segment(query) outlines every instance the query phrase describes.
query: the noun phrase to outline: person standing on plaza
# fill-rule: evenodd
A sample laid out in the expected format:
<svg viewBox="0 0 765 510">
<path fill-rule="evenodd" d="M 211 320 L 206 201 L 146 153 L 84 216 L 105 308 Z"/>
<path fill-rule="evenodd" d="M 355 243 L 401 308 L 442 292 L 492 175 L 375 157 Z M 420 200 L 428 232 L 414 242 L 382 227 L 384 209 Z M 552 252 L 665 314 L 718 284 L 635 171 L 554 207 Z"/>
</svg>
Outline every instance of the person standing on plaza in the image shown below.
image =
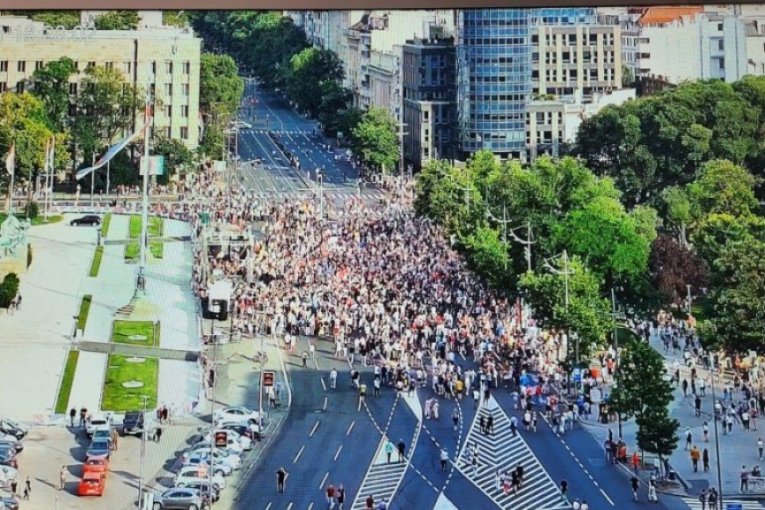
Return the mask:
<svg viewBox="0 0 765 510">
<path fill-rule="evenodd" d="M 704 473 L 709 471 L 709 452 L 707 448 L 704 448 L 702 455 L 702 459 L 703 469 Z"/>
<path fill-rule="evenodd" d="M 702 489 L 702 490 L 699 496 L 699 501 L 701 505 L 701 510 L 706 510 L 706 506 L 708 499 L 707 493 L 706 489 Z"/>
<path fill-rule="evenodd" d="M 761 462 L 763 459 L 763 455 L 765 447 L 765 443 L 764 443 L 762 438 L 761 437 L 757 439 L 757 444 L 759 459 Z"/>
<path fill-rule="evenodd" d="M 442 449 L 440 453 L 440 460 L 441 470 L 442 472 L 446 471 L 449 459 L 448 452 L 444 449 Z"/>
<path fill-rule="evenodd" d="M 394 450 L 395 449 L 393 443 L 389 440 L 388 440 L 385 445 L 384 449 L 387 459 L 387 463 L 390 464 L 391 462 L 391 457 Z"/>
<path fill-rule="evenodd" d="M 345 489 L 343 484 L 340 484 L 337 489 L 337 502 L 338 510 L 344 510 L 345 494 Z"/>
<path fill-rule="evenodd" d="M 709 440 L 709 428 L 708 423 L 704 420 L 702 427 L 703 434 L 703 438 L 704 442 L 708 442 Z"/>
<path fill-rule="evenodd" d="M 740 476 L 740 492 L 744 492 L 748 491 L 748 486 L 749 472 L 743 464 L 741 469 Z"/>
<path fill-rule="evenodd" d="M 494 420 L 493 415 L 489 415 L 487 418 L 486 425 L 486 430 L 489 435 L 493 434 L 494 430 Z"/>
<path fill-rule="evenodd" d="M 690 459 L 691 459 L 694 472 L 698 472 L 698 463 L 700 459 L 701 455 L 701 453 L 695 445 L 691 448 L 690 455 Z"/>
<path fill-rule="evenodd" d="M 654 502 L 658 502 L 657 491 L 657 482 L 655 474 L 652 474 L 649 479 L 648 492 L 648 497 L 649 501 Z"/>
<path fill-rule="evenodd" d="M 335 502 L 336 490 L 333 484 L 330 483 L 326 490 L 326 501 L 328 506 L 328 510 L 332 510 Z"/>
<path fill-rule="evenodd" d="M 485 417 L 484 415 L 480 415 L 479 422 L 480 432 L 483 434 L 487 433 L 486 432 L 486 422 Z"/>
<path fill-rule="evenodd" d="M 60 472 L 60 481 L 59 490 L 64 490 L 64 489 L 66 485 L 66 466 L 62 466 Z"/>
<path fill-rule="evenodd" d="M 74 421 L 77 414 L 77 412 L 75 408 L 74 407 L 69 411 L 70 423 L 70 427 L 74 428 Z"/>
<path fill-rule="evenodd" d="M 404 439 L 400 439 L 397 445 L 398 455 L 398 459 L 399 463 L 404 462 L 405 460 L 405 454 L 406 446 L 403 440 Z"/>
<path fill-rule="evenodd" d="M 336 389 L 337 378 L 338 374 L 337 370 L 334 368 L 332 368 L 329 375 L 330 383 L 330 388 L 332 389 Z"/>
<path fill-rule="evenodd" d="M 638 499 L 639 481 L 637 477 L 633 476 L 632 476 L 630 480 L 631 488 L 633 493 L 633 497 L 634 501 L 638 501 Z"/>
<path fill-rule="evenodd" d="M 459 418 L 460 420 L 459 408 L 455 407 L 453 411 L 452 416 L 453 428 L 454 432 L 457 432 L 459 428 Z"/>
<path fill-rule="evenodd" d="M 685 449 L 688 450 L 691 448 L 692 444 L 692 433 L 690 428 L 686 426 L 685 437 L 686 440 Z"/>
</svg>

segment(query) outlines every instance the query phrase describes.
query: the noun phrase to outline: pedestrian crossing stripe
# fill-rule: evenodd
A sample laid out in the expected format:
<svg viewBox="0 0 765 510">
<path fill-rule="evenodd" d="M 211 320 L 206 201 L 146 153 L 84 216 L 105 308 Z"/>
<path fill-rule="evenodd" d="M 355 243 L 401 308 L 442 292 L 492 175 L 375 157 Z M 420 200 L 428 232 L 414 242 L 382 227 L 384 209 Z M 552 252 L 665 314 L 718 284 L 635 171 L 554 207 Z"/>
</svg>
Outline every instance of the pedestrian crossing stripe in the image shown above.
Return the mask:
<svg viewBox="0 0 765 510">
<path fill-rule="evenodd" d="M 741 510 L 765 510 L 765 506 L 757 501 L 749 500 L 731 500 L 724 498 L 722 509 L 720 506 L 718 500 L 717 508 L 720 510 L 727 510 L 728 505 L 741 505 Z M 709 506 L 708 502 L 704 507 L 697 497 L 683 497 L 682 500 L 689 508 L 689 510 L 709 510 Z"/>
<path fill-rule="evenodd" d="M 279 130 L 257 129 L 252 129 L 253 132 L 259 134 L 273 134 L 280 135 L 278 134 L 299 135 L 312 135 L 313 131 L 309 130 L 305 131 L 306 130 Z"/>
<path fill-rule="evenodd" d="M 464 444 L 456 465 L 462 474 L 477 486 L 502 509 L 523 510 L 560 510 L 573 508 L 564 498 L 558 487 L 536 457 L 518 431 L 514 437 L 511 431 L 510 420 L 492 396 L 489 401 L 479 409 Z M 517 493 L 505 494 L 503 489 L 497 487 L 496 476 L 497 470 L 501 474 L 515 469 L 519 464 L 523 466 L 524 477 L 521 489 Z M 479 421 L 481 416 L 486 418 L 493 416 L 493 434 L 483 434 L 480 430 Z M 479 457 L 477 469 L 473 468 L 472 461 L 468 456 L 471 445 L 477 446 Z"/>
<path fill-rule="evenodd" d="M 272 191 L 270 192 L 256 192 L 251 195 L 254 199 L 261 200 L 305 200 L 315 195 L 318 200 L 318 193 L 311 191 L 292 191 L 288 192 L 282 191 Z M 342 200 L 346 200 L 350 198 L 358 198 L 358 193 L 351 190 L 346 191 L 337 191 L 329 192 L 325 191 L 323 194 L 325 201 Z M 361 198 L 367 200 L 382 199 L 385 195 L 384 191 L 379 190 L 362 191 Z"/>
<path fill-rule="evenodd" d="M 371 494 L 376 504 L 383 499 L 390 503 L 401 482 L 408 467 L 410 458 L 416 443 L 417 433 L 410 446 L 409 453 L 403 462 L 399 462 L 397 449 L 391 455 L 391 462 L 387 463 L 387 456 L 384 451 L 385 446 L 389 440 L 387 436 L 383 435 L 371 465 L 366 474 L 350 510 L 364 510 L 366 506 L 366 500 Z"/>
</svg>

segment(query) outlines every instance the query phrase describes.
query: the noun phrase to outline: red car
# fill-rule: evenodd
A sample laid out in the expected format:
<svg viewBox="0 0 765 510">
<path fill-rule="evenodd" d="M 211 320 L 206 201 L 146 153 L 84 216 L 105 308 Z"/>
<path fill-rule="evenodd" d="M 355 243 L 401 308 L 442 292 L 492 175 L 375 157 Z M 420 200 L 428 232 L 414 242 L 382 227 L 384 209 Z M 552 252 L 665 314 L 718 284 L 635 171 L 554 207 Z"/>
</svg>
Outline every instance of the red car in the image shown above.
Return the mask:
<svg viewBox="0 0 765 510">
<path fill-rule="evenodd" d="M 107 477 L 106 473 L 92 472 L 85 472 L 81 481 L 78 486 L 78 496 L 102 496 L 104 491 Z"/>
<path fill-rule="evenodd" d="M 109 464 L 108 459 L 101 458 L 99 459 L 89 459 L 84 463 L 83 468 L 83 474 L 91 472 L 98 473 L 104 473 L 108 471 Z"/>
</svg>

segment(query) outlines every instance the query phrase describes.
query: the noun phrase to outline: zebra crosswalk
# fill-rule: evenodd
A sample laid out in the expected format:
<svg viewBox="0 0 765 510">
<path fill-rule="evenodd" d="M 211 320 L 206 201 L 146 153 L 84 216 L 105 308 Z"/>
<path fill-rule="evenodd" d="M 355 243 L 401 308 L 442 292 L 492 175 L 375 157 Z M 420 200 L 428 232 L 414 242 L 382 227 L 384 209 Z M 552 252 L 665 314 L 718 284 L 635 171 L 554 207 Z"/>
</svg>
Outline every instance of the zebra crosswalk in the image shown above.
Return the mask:
<svg viewBox="0 0 765 510">
<path fill-rule="evenodd" d="M 303 191 L 261 191 L 253 193 L 253 198 L 260 200 L 304 200 L 317 193 L 312 190 L 307 190 Z M 349 198 L 354 198 L 358 197 L 358 191 L 351 189 L 346 190 L 330 191 L 323 191 L 324 200 L 328 202 L 347 200 Z M 382 191 L 375 188 L 370 190 L 364 190 L 361 195 L 362 200 L 381 200 L 386 194 Z"/>
<path fill-rule="evenodd" d="M 731 500 L 725 497 L 723 508 L 720 510 L 726 510 L 730 508 L 734 508 L 737 510 L 765 510 L 765 506 L 761 502 L 750 500 Z M 707 504 L 703 506 L 702 505 L 698 498 L 685 497 L 681 500 L 688 506 L 689 510 L 707 510 L 711 507 Z M 719 503 L 716 507 L 720 508 Z"/>
<path fill-rule="evenodd" d="M 502 509 L 525 510 L 557 510 L 570 509 L 571 505 L 564 500 L 557 486 L 518 432 L 514 436 L 511 431 L 510 420 L 492 396 L 488 403 L 480 408 L 465 441 L 465 446 L 457 462 L 457 468 L 476 485 Z M 516 493 L 507 494 L 497 486 L 497 473 L 502 474 L 512 471 L 520 464 L 524 469 L 522 488 Z M 493 418 L 493 434 L 482 434 L 479 424 L 480 416 Z M 470 450 L 478 450 L 478 466 L 473 466 Z"/>
<path fill-rule="evenodd" d="M 398 488 L 409 464 L 404 458 L 401 462 L 396 451 L 390 455 L 390 462 L 388 462 L 388 455 L 384 452 L 384 447 L 388 440 L 386 436 L 382 436 L 375 458 L 366 474 L 350 510 L 364 510 L 366 506 L 366 499 L 371 495 L 376 503 L 382 500 L 390 502 Z M 416 437 L 410 448 L 410 456 L 416 441 Z"/>
</svg>

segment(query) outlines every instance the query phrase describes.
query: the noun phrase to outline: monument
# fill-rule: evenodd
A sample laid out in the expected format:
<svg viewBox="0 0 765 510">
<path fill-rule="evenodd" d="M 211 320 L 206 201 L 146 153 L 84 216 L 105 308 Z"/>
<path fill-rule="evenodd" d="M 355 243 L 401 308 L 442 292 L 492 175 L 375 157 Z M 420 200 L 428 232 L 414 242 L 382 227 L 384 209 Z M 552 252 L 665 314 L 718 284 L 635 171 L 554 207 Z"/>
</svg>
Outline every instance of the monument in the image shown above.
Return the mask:
<svg viewBox="0 0 765 510">
<path fill-rule="evenodd" d="M 0 282 L 6 274 L 11 273 L 21 274 L 25 272 L 27 268 L 27 260 L 29 248 L 28 241 L 28 230 L 31 224 L 28 220 L 20 220 L 13 215 L 9 215 L 0 225 Z"/>
</svg>

